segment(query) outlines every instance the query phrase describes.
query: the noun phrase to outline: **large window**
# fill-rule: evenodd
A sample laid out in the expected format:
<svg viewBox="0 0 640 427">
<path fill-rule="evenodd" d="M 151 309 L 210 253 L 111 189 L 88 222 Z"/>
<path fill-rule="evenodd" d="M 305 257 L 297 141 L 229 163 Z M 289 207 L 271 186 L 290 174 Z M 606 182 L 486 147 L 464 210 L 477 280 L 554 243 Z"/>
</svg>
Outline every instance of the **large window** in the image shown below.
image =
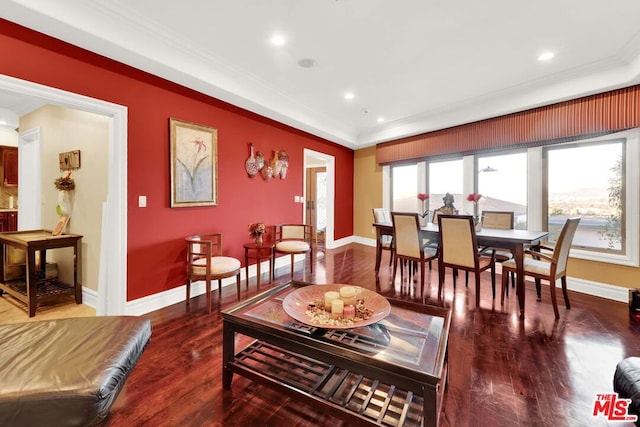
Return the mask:
<svg viewBox="0 0 640 427">
<path fill-rule="evenodd" d="M 418 195 L 418 168 L 416 163 L 409 165 L 392 166 L 391 170 L 391 184 L 392 188 L 391 195 L 392 200 L 391 207 L 391 211 L 404 212 L 417 212 L 418 204 L 417 193 Z"/>
<path fill-rule="evenodd" d="M 624 226 L 625 196 L 623 181 L 625 174 L 625 142 L 620 140 L 546 148 L 546 158 L 548 171 L 547 188 L 547 221 L 550 241 L 555 241 L 567 217 L 580 215 L 581 221 L 573 241 L 573 246 L 584 249 L 624 253 L 625 230 Z"/>
<path fill-rule="evenodd" d="M 446 161 L 430 162 L 428 164 L 429 211 L 432 211 L 443 206 L 443 198 L 446 193 L 451 193 L 454 197 L 454 205 L 462 214 L 463 210 L 463 160 L 460 159 Z"/>
<path fill-rule="evenodd" d="M 516 229 L 527 229 L 527 152 L 521 152 L 499 155 L 479 156 L 477 160 L 478 192 L 483 195 L 480 209 L 488 211 L 514 211 Z"/>
</svg>

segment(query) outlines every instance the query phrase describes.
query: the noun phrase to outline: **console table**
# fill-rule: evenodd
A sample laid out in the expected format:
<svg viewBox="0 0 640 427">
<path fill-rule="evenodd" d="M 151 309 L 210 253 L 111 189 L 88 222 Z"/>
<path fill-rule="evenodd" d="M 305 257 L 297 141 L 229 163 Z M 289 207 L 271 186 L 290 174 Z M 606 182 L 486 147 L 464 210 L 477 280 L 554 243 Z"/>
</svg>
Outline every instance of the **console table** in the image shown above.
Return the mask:
<svg viewBox="0 0 640 427">
<path fill-rule="evenodd" d="M 2 260 L 0 264 L 0 277 L 4 277 L 6 254 L 8 246 L 24 250 L 26 257 L 26 272 L 24 280 L 14 280 L 0 283 L 0 295 L 5 292 L 27 304 L 29 317 L 35 316 L 38 301 L 43 302 L 57 297 L 63 294 L 74 294 L 76 303 L 82 304 L 82 288 L 78 281 L 78 275 L 80 270 L 81 248 L 82 235 L 66 234 L 54 236 L 50 230 L 28 230 L 26 231 L 8 232 L 0 233 L 0 240 Z M 66 247 L 73 247 L 73 283 L 69 285 L 56 280 L 52 281 L 44 280 L 46 265 L 46 250 L 51 249 L 63 248 Z M 40 269 L 36 272 L 36 252 L 40 252 Z"/>
<path fill-rule="evenodd" d="M 234 373 L 269 386 L 313 406 L 319 412 L 330 410 L 332 415 L 344 419 L 348 424 L 359 425 L 438 426 L 448 376 L 447 357 L 447 346 L 450 323 L 450 309 L 402 301 L 391 301 L 391 311 L 387 317 L 372 325 L 345 329 L 327 329 L 306 324 L 292 318 L 285 312 L 282 302 L 288 294 L 308 284 L 294 281 L 270 289 L 223 312 L 223 388 L 230 389 Z"/>
</svg>

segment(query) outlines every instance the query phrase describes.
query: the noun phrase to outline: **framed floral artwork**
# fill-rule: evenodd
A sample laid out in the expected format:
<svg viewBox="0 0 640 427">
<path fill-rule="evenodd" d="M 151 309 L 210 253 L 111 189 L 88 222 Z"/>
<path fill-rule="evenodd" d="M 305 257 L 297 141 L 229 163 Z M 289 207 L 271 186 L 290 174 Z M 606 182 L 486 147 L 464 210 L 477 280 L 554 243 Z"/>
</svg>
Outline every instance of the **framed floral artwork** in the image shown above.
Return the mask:
<svg viewBox="0 0 640 427">
<path fill-rule="evenodd" d="M 217 205 L 217 129 L 171 118 L 170 123 L 171 198 L 171 207 L 183 207 Z"/>
</svg>

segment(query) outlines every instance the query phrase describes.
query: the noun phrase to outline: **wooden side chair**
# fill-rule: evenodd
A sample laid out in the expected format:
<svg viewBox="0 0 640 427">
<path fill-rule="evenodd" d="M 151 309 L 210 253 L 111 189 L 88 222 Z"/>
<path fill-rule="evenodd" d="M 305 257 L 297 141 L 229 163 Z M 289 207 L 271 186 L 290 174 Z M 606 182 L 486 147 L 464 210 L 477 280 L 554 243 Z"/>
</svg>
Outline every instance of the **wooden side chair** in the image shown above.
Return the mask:
<svg viewBox="0 0 640 427">
<path fill-rule="evenodd" d="M 274 255 L 278 253 L 283 254 L 287 254 L 291 256 L 291 280 L 293 279 L 294 271 L 294 261 L 295 255 L 302 254 L 309 254 L 311 259 L 310 266 L 311 273 L 313 273 L 313 251 L 314 229 L 312 225 L 302 224 L 279 224 L 274 226 L 274 234 L 273 232 L 275 246 Z"/>
<path fill-rule="evenodd" d="M 482 251 L 478 248 L 473 216 L 469 215 L 446 215 L 442 214 L 438 216 L 440 251 L 438 259 L 439 273 L 439 297 L 443 294 L 445 267 L 474 272 L 476 288 L 476 306 L 479 306 L 480 298 L 480 273 L 491 268 L 491 275 L 493 296 L 495 299 L 495 250 Z M 453 279 L 453 286 L 456 287 L 456 275 L 454 270 Z"/>
<path fill-rule="evenodd" d="M 513 211 L 483 211 L 481 216 L 482 226 L 487 228 L 502 229 L 514 229 L 514 220 L 515 216 Z M 490 248 L 495 250 L 496 261 L 502 263 L 513 258 L 513 254 L 510 250 L 502 248 Z M 511 281 L 512 287 L 515 287 L 515 274 L 511 273 Z M 509 289 L 507 286 L 506 291 L 508 296 Z"/>
<path fill-rule="evenodd" d="M 540 284 L 540 280 L 548 280 L 550 285 L 551 299 L 556 320 L 560 317 L 557 305 L 556 296 L 556 283 L 557 279 L 561 279 L 561 284 L 566 308 L 570 310 L 570 302 L 568 297 L 566 279 L 566 270 L 569 254 L 573 239 L 581 217 L 568 218 L 564 225 L 553 249 L 541 245 L 541 250 L 551 251 L 551 253 L 545 253 L 532 250 L 528 250 L 524 253 L 532 256 L 524 258 L 524 274 L 533 277 L 536 281 L 536 288 L 539 300 L 541 295 Z M 516 266 L 515 259 L 503 263 L 502 290 L 501 304 L 504 304 L 504 296 L 506 284 L 506 276 L 505 272 L 516 272 Z"/>
<path fill-rule="evenodd" d="M 438 257 L 438 252 L 436 248 L 431 247 L 425 244 L 421 235 L 421 229 L 419 217 L 418 213 L 408 213 L 392 212 L 391 214 L 393 227 L 394 255 L 393 279 L 395 280 L 398 265 L 398 261 L 401 261 L 401 281 L 403 277 L 403 269 L 402 262 L 408 261 L 409 270 L 414 262 L 419 267 L 421 278 L 420 284 L 422 296 L 424 292 L 425 264 Z"/>
<path fill-rule="evenodd" d="M 393 234 L 384 234 L 380 236 L 380 246 L 382 250 L 389 251 L 390 255 L 389 260 L 389 266 L 391 266 L 393 261 Z M 388 209 L 380 208 L 372 208 L 375 223 L 390 223 L 392 222 L 390 213 Z"/>
<path fill-rule="evenodd" d="M 222 255 L 222 237 L 220 233 L 211 233 L 191 236 L 186 238 L 187 248 L 187 272 L 186 301 L 188 306 L 190 303 L 190 289 L 193 281 L 205 280 L 206 289 L 206 297 L 208 312 L 211 313 L 211 280 L 217 280 L 219 295 L 221 295 L 221 283 L 222 279 L 235 276 L 236 280 L 238 299 L 240 296 L 240 277 L 241 263 L 238 259 Z"/>
</svg>

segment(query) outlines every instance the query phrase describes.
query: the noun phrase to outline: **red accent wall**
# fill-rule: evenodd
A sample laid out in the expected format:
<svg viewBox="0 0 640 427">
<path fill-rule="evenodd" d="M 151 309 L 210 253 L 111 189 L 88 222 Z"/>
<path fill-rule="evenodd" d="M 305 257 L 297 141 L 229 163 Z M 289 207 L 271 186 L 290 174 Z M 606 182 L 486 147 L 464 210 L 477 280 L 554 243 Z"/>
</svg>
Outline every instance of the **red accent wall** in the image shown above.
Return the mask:
<svg viewBox="0 0 640 427">
<path fill-rule="evenodd" d="M 273 121 L 143 72 L 4 20 L 0 19 L 0 73 L 123 105 L 128 108 L 128 252 L 127 299 L 132 300 L 184 285 L 185 236 L 205 232 L 222 232 L 225 254 L 243 259 L 243 243 L 249 240 L 247 229 L 249 223 L 260 221 L 270 224 L 282 222 L 302 222 L 303 204 L 294 203 L 294 195 L 303 195 L 303 149 L 307 148 L 334 156 L 336 166 L 335 213 L 335 239 L 353 235 L 353 190 L 354 152 L 349 149 Z M 170 208 L 169 117 L 218 128 L 218 205 L 212 207 Z M 273 149 L 284 150 L 290 155 L 290 166 L 286 180 L 274 179 L 267 183 L 261 178 L 248 178 L 243 165 L 249 154 L 249 141 L 270 160 Z M 147 195 L 147 208 L 137 208 L 138 195 Z"/>
</svg>

